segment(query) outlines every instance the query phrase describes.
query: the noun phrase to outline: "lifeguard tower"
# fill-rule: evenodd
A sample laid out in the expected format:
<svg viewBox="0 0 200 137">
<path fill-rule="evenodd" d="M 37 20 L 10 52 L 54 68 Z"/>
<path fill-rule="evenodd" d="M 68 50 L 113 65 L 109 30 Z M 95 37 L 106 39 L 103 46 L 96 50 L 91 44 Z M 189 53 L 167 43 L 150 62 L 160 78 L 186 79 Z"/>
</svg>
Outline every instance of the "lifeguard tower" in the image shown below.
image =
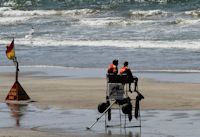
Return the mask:
<svg viewBox="0 0 200 137">
<path fill-rule="evenodd" d="M 126 75 L 107 74 L 107 79 L 106 98 L 106 102 L 100 103 L 98 106 L 98 110 L 101 114 L 101 116 L 97 118 L 97 120 L 89 127 L 87 127 L 88 130 L 92 128 L 99 120 L 101 118 L 105 115 L 105 126 L 106 128 L 113 127 L 133 128 L 134 127 L 141 127 L 141 125 L 140 105 L 139 105 L 141 100 L 144 99 L 143 95 L 138 91 L 137 91 L 132 94 L 136 93 L 136 97 L 134 98 L 130 98 L 129 93 L 128 85 L 130 82 L 130 78 Z M 117 122 L 113 122 L 116 124 L 110 124 L 112 120 L 112 113 L 112 109 L 119 109 L 118 125 Z M 133 120 L 133 116 L 134 118 L 134 123 Z M 113 120 L 117 120 L 115 119 L 117 118 L 113 119 Z"/>
</svg>

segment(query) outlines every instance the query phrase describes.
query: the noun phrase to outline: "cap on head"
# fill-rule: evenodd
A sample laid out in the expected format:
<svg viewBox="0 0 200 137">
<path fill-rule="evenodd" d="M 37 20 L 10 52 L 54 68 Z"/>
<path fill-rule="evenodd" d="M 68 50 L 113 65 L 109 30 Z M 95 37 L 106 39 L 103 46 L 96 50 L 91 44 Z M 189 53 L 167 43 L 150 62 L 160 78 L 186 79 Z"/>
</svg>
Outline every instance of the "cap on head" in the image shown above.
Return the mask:
<svg viewBox="0 0 200 137">
<path fill-rule="evenodd" d="M 113 64 L 116 65 L 118 65 L 118 60 L 114 59 L 116 60 L 113 60 Z"/>
<path fill-rule="evenodd" d="M 128 61 L 125 61 L 124 64 L 124 66 L 128 66 Z"/>
</svg>

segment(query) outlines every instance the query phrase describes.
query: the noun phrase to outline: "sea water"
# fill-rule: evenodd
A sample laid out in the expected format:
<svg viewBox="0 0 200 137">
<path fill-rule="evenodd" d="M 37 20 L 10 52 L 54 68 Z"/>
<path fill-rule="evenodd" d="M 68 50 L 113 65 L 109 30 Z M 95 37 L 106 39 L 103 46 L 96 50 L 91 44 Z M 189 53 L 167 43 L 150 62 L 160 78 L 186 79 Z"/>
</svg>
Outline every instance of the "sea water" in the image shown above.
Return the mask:
<svg viewBox="0 0 200 137">
<path fill-rule="evenodd" d="M 11 42 L 14 36 L 15 42 L 15 47 L 16 53 L 20 66 L 29 66 L 34 67 L 38 66 L 47 67 L 86 68 L 106 68 L 111 63 L 113 59 L 119 59 L 119 66 L 120 68 L 125 60 L 129 61 L 131 69 L 137 71 L 164 71 L 187 72 L 200 70 L 199 62 L 200 58 L 200 32 L 200 2 L 196 0 L 185 1 L 149 0 L 87 0 L 26 0 L 22 1 L 10 0 L 0 0 L 0 66 L 12 66 L 14 62 L 7 60 L 5 53 L 6 46 Z"/>
</svg>

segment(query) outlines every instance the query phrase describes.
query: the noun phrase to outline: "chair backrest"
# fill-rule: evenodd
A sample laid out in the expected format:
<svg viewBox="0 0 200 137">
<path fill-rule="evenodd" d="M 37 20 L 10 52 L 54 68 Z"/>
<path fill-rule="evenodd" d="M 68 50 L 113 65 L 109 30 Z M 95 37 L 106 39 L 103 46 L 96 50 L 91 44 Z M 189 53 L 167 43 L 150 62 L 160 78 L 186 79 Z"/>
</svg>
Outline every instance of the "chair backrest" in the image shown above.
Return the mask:
<svg viewBox="0 0 200 137">
<path fill-rule="evenodd" d="M 122 83 L 122 80 L 121 75 L 111 74 L 107 74 L 107 82 L 110 83 Z"/>
<path fill-rule="evenodd" d="M 123 84 L 128 83 L 130 82 L 130 79 L 128 75 L 124 74 L 120 75 L 112 74 L 107 74 L 107 83 L 125 83 Z"/>
</svg>

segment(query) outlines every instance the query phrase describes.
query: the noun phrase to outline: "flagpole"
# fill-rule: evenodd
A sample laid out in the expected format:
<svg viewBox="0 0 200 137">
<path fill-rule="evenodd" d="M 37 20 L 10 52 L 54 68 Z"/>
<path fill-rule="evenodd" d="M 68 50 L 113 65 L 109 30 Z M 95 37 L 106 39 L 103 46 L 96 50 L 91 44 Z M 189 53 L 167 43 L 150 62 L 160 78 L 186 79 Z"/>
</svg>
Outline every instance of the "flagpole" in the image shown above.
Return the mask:
<svg viewBox="0 0 200 137">
<path fill-rule="evenodd" d="M 16 82 L 18 82 L 18 77 L 19 67 L 17 59 L 17 58 L 16 56 L 13 60 L 13 61 L 16 66 Z"/>
<path fill-rule="evenodd" d="M 18 81 L 18 77 L 19 67 L 16 55 L 15 53 L 15 56 L 13 60 L 13 61 L 16 66 L 16 79 L 15 77 L 17 83 Z M 13 36 L 13 40 L 14 42 L 14 38 Z M 15 49 L 15 46 L 14 47 Z"/>
</svg>

